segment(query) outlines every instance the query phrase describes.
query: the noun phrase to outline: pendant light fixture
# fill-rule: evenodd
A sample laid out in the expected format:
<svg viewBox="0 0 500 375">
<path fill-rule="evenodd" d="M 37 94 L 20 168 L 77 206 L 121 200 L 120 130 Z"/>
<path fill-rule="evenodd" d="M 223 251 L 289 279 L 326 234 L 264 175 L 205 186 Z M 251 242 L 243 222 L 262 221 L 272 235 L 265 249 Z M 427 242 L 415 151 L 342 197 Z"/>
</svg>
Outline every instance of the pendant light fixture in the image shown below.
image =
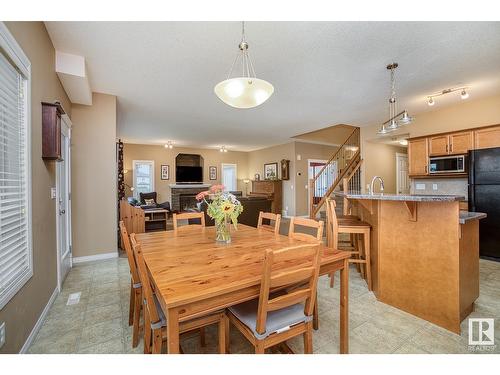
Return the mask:
<svg viewBox="0 0 500 375">
<path fill-rule="evenodd" d="M 389 119 L 385 122 L 382 125 L 377 134 L 383 135 L 391 132 L 396 130 L 402 126 L 410 124 L 414 120 L 408 113 L 406 109 L 398 113 L 395 86 L 395 70 L 398 66 L 398 63 L 393 63 L 386 66 L 387 70 L 390 70 L 391 78 L 391 92 L 389 100 Z"/>
<path fill-rule="evenodd" d="M 214 91 L 218 98 L 231 107 L 243 109 L 256 107 L 268 100 L 274 91 L 273 85 L 264 80 L 256 78 L 254 67 L 248 51 L 249 46 L 245 37 L 245 25 L 242 21 L 242 36 L 241 41 L 238 46 L 239 51 L 234 61 L 226 80 L 219 83 L 215 86 Z M 241 60 L 242 68 L 242 74 L 240 77 L 230 78 L 233 71 L 239 60 Z"/>
</svg>

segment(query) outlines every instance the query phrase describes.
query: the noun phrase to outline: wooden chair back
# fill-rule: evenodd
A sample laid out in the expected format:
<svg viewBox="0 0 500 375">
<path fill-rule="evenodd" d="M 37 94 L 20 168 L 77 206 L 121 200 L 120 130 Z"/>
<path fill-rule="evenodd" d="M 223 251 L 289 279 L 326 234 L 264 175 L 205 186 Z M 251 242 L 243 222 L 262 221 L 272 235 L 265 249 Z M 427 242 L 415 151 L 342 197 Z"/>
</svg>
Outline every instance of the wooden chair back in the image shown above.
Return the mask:
<svg viewBox="0 0 500 375">
<path fill-rule="evenodd" d="M 317 221 L 312 219 L 297 217 L 292 217 L 290 220 L 289 237 L 299 240 L 307 241 L 311 242 L 321 242 L 323 234 L 324 225 L 323 221 Z M 312 228 L 316 229 L 316 236 L 304 233 L 296 232 L 294 226 L 300 226 Z"/>
<path fill-rule="evenodd" d="M 145 233 L 145 217 L 144 210 L 139 207 L 135 207 L 129 204 L 126 199 L 122 199 L 119 204 L 120 217 L 120 221 L 123 221 L 128 233 Z"/>
<path fill-rule="evenodd" d="M 143 297 L 146 302 L 146 308 L 148 309 L 149 319 L 150 323 L 157 323 L 160 319 L 154 300 L 153 291 L 150 282 L 149 276 L 142 252 L 140 244 L 136 240 L 135 234 L 133 232 L 130 236 L 132 247 L 135 257 L 137 261 L 138 271 L 140 279 L 142 286 Z"/>
<path fill-rule="evenodd" d="M 257 228 L 260 228 L 272 231 L 277 234 L 279 234 L 280 225 L 281 219 L 281 215 L 267 212 L 260 211 L 258 221 Z M 274 226 L 265 224 L 262 223 L 264 219 L 270 220 L 270 224 L 274 221 Z"/>
<path fill-rule="evenodd" d="M 140 283 L 140 280 L 137 268 L 137 264 L 131 245 L 127 230 L 123 221 L 120 221 L 119 224 L 120 231 L 122 243 L 126 253 L 130 269 L 133 284 L 137 284 Z"/>
<path fill-rule="evenodd" d="M 308 316 L 312 316 L 314 308 L 319 271 L 320 261 L 319 244 L 304 244 L 273 251 L 269 249 L 265 254 L 263 274 L 261 284 L 257 316 L 256 329 L 258 333 L 263 334 L 266 329 L 267 313 L 273 311 L 278 310 L 305 301 L 304 315 Z M 298 286 L 298 288 L 286 289 L 285 294 L 280 294 L 276 297 L 270 298 L 270 291 L 287 286 Z"/>
<path fill-rule="evenodd" d="M 338 229 L 338 220 L 335 209 L 336 207 L 336 203 L 334 199 L 328 198 L 326 201 L 327 224 L 328 240 L 327 246 L 337 248 L 338 246 L 338 236 L 339 238 Z"/>
<path fill-rule="evenodd" d="M 189 212 L 187 213 L 173 214 L 173 224 L 174 230 L 178 230 L 178 220 L 179 220 L 200 219 L 201 224 L 191 224 L 193 225 L 202 226 L 200 227 L 205 227 L 205 217 L 204 212 Z"/>
</svg>

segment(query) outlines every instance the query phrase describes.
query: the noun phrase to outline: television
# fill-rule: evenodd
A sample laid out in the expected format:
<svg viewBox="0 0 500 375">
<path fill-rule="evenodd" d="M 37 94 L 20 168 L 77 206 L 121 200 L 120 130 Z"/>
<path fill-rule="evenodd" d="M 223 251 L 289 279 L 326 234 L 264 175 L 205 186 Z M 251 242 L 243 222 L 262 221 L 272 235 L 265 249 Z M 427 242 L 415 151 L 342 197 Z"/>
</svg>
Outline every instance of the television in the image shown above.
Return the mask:
<svg viewBox="0 0 500 375">
<path fill-rule="evenodd" d="M 203 183 L 203 167 L 197 166 L 176 166 L 176 183 Z"/>
</svg>

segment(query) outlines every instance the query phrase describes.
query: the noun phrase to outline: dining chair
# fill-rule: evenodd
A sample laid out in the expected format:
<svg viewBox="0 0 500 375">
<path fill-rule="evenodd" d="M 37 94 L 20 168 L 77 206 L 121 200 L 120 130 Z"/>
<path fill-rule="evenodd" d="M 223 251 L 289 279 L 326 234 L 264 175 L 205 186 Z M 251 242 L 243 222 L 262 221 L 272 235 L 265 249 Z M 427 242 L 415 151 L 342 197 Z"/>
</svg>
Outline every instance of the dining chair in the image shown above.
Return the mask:
<svg viewBox="0 0 500 375">
<path fill-rule="evenodd" d="M 324 222 L 311 219 L 307 218 L 296 217 L 292 217 L 290 220 L 289 231 L 288 236 L 294 239 L 306 241 L 321 242 L 323 234 Z M 299 226 L 308 228 L 312 228 L 316 230 L 316 236 L 296 231 L 296 226 Z"/>
<path fill-rule="evenodd" d="M 275 234 L 279 234 L 281 218 L 281 215 L 267 212 L 260 211 L 259 214 L 257 228 L 261 228 L 267 230 L 273 231 Z M 263 220 L 269 220 L 270 225 L 266 224 L 263 224 Z M 272 224 L 273 220 L 274 222 L 274 227 Z"/>
<path fill-rule="evenodd" d="M 149 274 L 144 259 L 140 244 L 136 240 L 135 234 L 131 234 L 130 237 L 132 246 L 137 262 L 139 275 L 142 283 L 143 294 L 144 328 L 144 354 L 160 354 L 163 343 L 167 338 L 167 321 L 159 300 L 153 290 Z M 218 324 L 219 353 L 223 355 L 226 351 L 226 338 L 228 327 L 228 319 L 224 311 L 218 311 L 205 316 L 182 322 L 179 325 L 179 334 L 202 329 L 207 326 L 213 324 Z M 200 331 L 203 335 L 205 333 Z"/>
<path fill-rule="evenodd" d="M 305 244 L 277 250 L 266 250 L 261 281 L 259 298 L 229 307 L 227 313 L 229 320 L 254 347 L 257 354 L 263 354 L 267 348 L 280 344 L 293 337 L 303 335 L 305 354 L 313 353 L 312 340 L 312 326 L 313 314 L 319 271 L 319 245 L 313 244 Z M 282 289 L 296 284 L 298 287 L 290 290 Z M 270 293 L 274 290 L 282 290 L 277 293 Z"/>
<path fill-rule="evenodd" d="M 119 225 L 122 243 L 127 256 L 131 277 L 130 299 L 129 308 L 129 326 L 133 326 L 132 345 L 133 348 L 137 347 L 139 340 L 140 320 L 142 301 L 142 287 L 138 273 L 136 261 L 131 246 L 129 237 L 124 222 L 120 220 Z"/>
<path fill-rule="evenodd" d="M 192 226 L 194 225 L 198 226 L 205 227 L 205 216 L 204 212 L 185 212 L 187 213 L 182 213 L 178 214 L 174 213 L 173 216 L 173 224 L 174 230 L 177 230 L 179 226 L 178 225 L 178 220 L 200 219 L 200 224 L 191 224 Z"/>
<path fill-rule="evenodd" d="M 311 219 L 307 218 L 293 217 L 290 219 L 290 223 L 288 236 L 295 239 L 315 243 L 321 243 L 323 235 L 324 222 Z M 319 328 L 319 319 L 318 302 L 317 297 L 315 300 L 313 314 L 313 328 L 318 331 Z M 296 226 L 316 229 L 316 235 L 308 234 L 300 232 L 296 232 Z"/>
<path fill-rule="evenodd" d="M 335 209 L 336 205 L 335 200 L 329 198 L 326 200 L 327 212 L 327 229 L 330 233 L 327 245 L 330 247 L 339 248 L 339 234 L 344 233 L 354 235 L 355 239 L 354 243 L 355 247 L 351 253 L 352 257 L 349 259 L 349 263 L 353 263 L 363 265 L 361 272 L 362 277 L 366 280 L 368 288 L 371 292 L 372 286 L 370 255 L 370 237 L 371 225 L 356 218 L 349 217 L 345 218 L 341 217 L 337 217 Z M 330 286 L 333 287 L 334 283 L 334 273 L 330 274 Z M 358 236 L 362 236 L 362 241 L 358 240 Z M 361 241 L 363 246 L 359 246 Z"/>
</svg>

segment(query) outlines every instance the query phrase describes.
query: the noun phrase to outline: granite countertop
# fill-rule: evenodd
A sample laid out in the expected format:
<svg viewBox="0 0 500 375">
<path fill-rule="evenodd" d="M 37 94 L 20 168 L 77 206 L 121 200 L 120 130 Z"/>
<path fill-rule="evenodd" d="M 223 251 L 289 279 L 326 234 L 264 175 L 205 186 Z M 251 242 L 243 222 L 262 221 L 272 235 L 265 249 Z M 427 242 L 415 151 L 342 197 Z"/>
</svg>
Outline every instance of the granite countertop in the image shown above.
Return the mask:
<svg viewBox="0 0 500 375">
<path fill-rule="evenodd" d="M 405 201 L 428 202 L 434 201 L 437 202 L 464 201 L 466 196 L 454 195 L 422 195 L 400 194 L 381 193 L 369 194 L 361 192 L 349 192 L 343 193 L 345 192 L 334 192 L 335 195 L 352 199 L 384 200 L 393 201 Z"/>
<path fill-rule="evenodd" d="M 464 224 L 469 221 L 474 220 L 479 220 L 487 217 L 487 213 L 477 212 L 460 211 L 459 216 L 459 222 L 460 224 Z"/>
</svg>

